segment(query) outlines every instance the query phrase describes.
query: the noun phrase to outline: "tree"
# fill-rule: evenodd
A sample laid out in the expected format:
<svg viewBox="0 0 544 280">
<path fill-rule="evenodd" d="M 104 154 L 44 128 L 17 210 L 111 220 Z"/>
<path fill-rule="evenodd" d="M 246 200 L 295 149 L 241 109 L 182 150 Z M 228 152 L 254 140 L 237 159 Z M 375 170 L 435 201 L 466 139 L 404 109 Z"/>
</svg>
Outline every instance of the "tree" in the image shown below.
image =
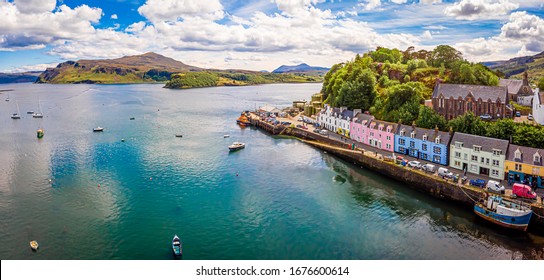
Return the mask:
<svg viewBox="0 0 544 280">
<path fill-rule="evenodd" d="M 446 45 L 438 45 L 431 53 L 430 60 L 430 64 L 436 67 L 440 67 L 442 63 L 449 69 L 455 61 L 463 60 L 462 53 L 458 51 L 454 48 L 450 46 Z"/>
<path fill-rule="evenodd" d="M 418 82 L 407 82 L 409 83 L 395 85 L 390 87 L 383 96 L 379 97 L 372 111 L 377 115 L 377 117 L 387 121 L 397 122 L 400 118 L 406 124 L 410 124 L 417 119 L 419 112 L 419 105 L 424 101 L 423 96 L 426 89 L 422 83 Z"/>
<path fill-rule="evenodd" d="M 440 130 L 444 131 L 447 130 L 447 122 L 444 117 L 435 112 L 432 108 L 420 104 L 420 108 L 418 118 L 416 121 L 416 126 L 429 129 L 434 129 L 436 126 Z"/>
<path fill-rule="evenodd" d="M 448 122 L 448 126 L 452 128 L 455 132 L 459 132 L 464 133 L 476 135 L 485 136 L 487 132 L 486 129 L 486 124 L 478 117 L 476 117 L 473 113 L 469 111 L 463 115 L 457 117 L 453 119 Z"/>
<path fill-rule="evenodd" d="M 341 106 L 346 106 L 351 109 L 361 109 L 365 111 L 369 109 L 373 103 L 377 93 L 375 88 L 376 80 L 373 71 L 367 69 L 360 71 L 354 80 L 345 82 L 342 86 L 340 90 L 339 95 Z"/>
<path fill-rule="evenodd" d="M 538 86 L 541 91 L 544 91 L 544 78 L 541 78 L 538 83 Z"/>
<path fill-rule="evenodd" d="M 488 124 L 486 136 L 488 137 L 502 139 L 506 140 L 510 140 L 510 136 L 514 135 L 516 132 L 516 123 L 511 119 L 502 119 L 495 122 Z"/>
</svg>

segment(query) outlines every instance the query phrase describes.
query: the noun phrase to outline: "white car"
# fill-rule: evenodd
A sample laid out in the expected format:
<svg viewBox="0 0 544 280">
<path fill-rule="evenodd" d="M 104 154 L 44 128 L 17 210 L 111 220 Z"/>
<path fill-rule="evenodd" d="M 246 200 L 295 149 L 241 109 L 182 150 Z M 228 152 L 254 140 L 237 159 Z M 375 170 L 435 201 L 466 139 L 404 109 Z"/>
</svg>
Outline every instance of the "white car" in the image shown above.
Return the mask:
<svg viewBox="0 0 544 280">
<path fill-rule="evenodd" d="M 410 161 L 406 164 L 410 167 L 415 168 L 419 168 L 417 169 L 421 168 L 421 163 L 417 161 Z"/>
<path fill-rule="evenodd" d="M 498 182 L 497 181 L 489 180 L 487 183 L 486 188 L 488 191 L 497 193 L 504 194 L 505 192 L 505 187 Z"/>
</svg>

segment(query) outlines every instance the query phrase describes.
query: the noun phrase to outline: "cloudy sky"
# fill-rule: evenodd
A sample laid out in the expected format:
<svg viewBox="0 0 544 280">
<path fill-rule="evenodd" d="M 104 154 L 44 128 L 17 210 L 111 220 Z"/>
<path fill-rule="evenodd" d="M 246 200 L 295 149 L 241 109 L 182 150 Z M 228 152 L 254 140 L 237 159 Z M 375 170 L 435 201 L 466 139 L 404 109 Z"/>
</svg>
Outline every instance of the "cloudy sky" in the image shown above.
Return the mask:
<svg viewBox="0 0 544 280">
<path fill-rule="evenodd" d="M 356 53 L 363 53 L 378 46 L 405 49 L 410 46 L 429 50 L 440 44 L 449 44 L 461 51 L 468 60 L 475 61 L 501 60 L 517 56 L 534 54 L 544 50 L 544 0 L 275 0 L 86 0 L 0 0 L 0 72 L 16 72 L 26 70 L 40 70 L 66 60 L 101 58 L 113 58 L 153 51 L 195 66 L 213 68 L 239 68 L 255 70 L 272 70 L 283 64 L 293 65 L 304 62 L 312 65 L 329 67 L 333 64 L 351 59 Z"/>
</svg>

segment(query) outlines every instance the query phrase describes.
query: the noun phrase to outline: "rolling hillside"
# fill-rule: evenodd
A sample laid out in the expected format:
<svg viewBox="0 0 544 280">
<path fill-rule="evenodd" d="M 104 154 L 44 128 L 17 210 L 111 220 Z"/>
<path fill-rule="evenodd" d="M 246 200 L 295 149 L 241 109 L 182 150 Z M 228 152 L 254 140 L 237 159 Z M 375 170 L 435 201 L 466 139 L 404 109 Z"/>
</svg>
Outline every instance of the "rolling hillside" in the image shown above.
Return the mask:
<svg viewBox="0 0 544 280">
<path fill-rule="evenodd" d="M 520 79 L 522 78 L 522 74 L 526 69 L 528 72 L 528 76 L 531 81 L 536 81 L 541 78 L 544 78 L 544 52 L 537 54 L 538 55 L 513 58 L 509 60 L 505 61 L 501 61 L 483 62 L 483 64 L 491 69 L 500 71 L 505 74 L 507 78 L 511 77 Z"/>
</svg>

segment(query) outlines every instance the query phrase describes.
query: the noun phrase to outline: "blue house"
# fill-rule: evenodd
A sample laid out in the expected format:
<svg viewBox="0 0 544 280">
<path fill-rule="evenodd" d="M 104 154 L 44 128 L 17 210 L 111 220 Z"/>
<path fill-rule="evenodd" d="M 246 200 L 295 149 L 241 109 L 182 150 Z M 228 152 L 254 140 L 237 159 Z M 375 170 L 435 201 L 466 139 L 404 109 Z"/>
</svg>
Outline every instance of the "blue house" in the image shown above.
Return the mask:
<svg viewBox="0 0 544 280">
<path fill-rule="evenodd" d="M 446 132 L 442 132 L 437 129 L 432 130 L 415 127 L 416 126 L 399 125 L 397 132 L 395 135 L 395 142 L 394 149 L 396 153 L 407 155 L 438 164 L 447 166 L 449 161 L 448 149 L 451 138 L 451 134 Z"/>
</svg>

